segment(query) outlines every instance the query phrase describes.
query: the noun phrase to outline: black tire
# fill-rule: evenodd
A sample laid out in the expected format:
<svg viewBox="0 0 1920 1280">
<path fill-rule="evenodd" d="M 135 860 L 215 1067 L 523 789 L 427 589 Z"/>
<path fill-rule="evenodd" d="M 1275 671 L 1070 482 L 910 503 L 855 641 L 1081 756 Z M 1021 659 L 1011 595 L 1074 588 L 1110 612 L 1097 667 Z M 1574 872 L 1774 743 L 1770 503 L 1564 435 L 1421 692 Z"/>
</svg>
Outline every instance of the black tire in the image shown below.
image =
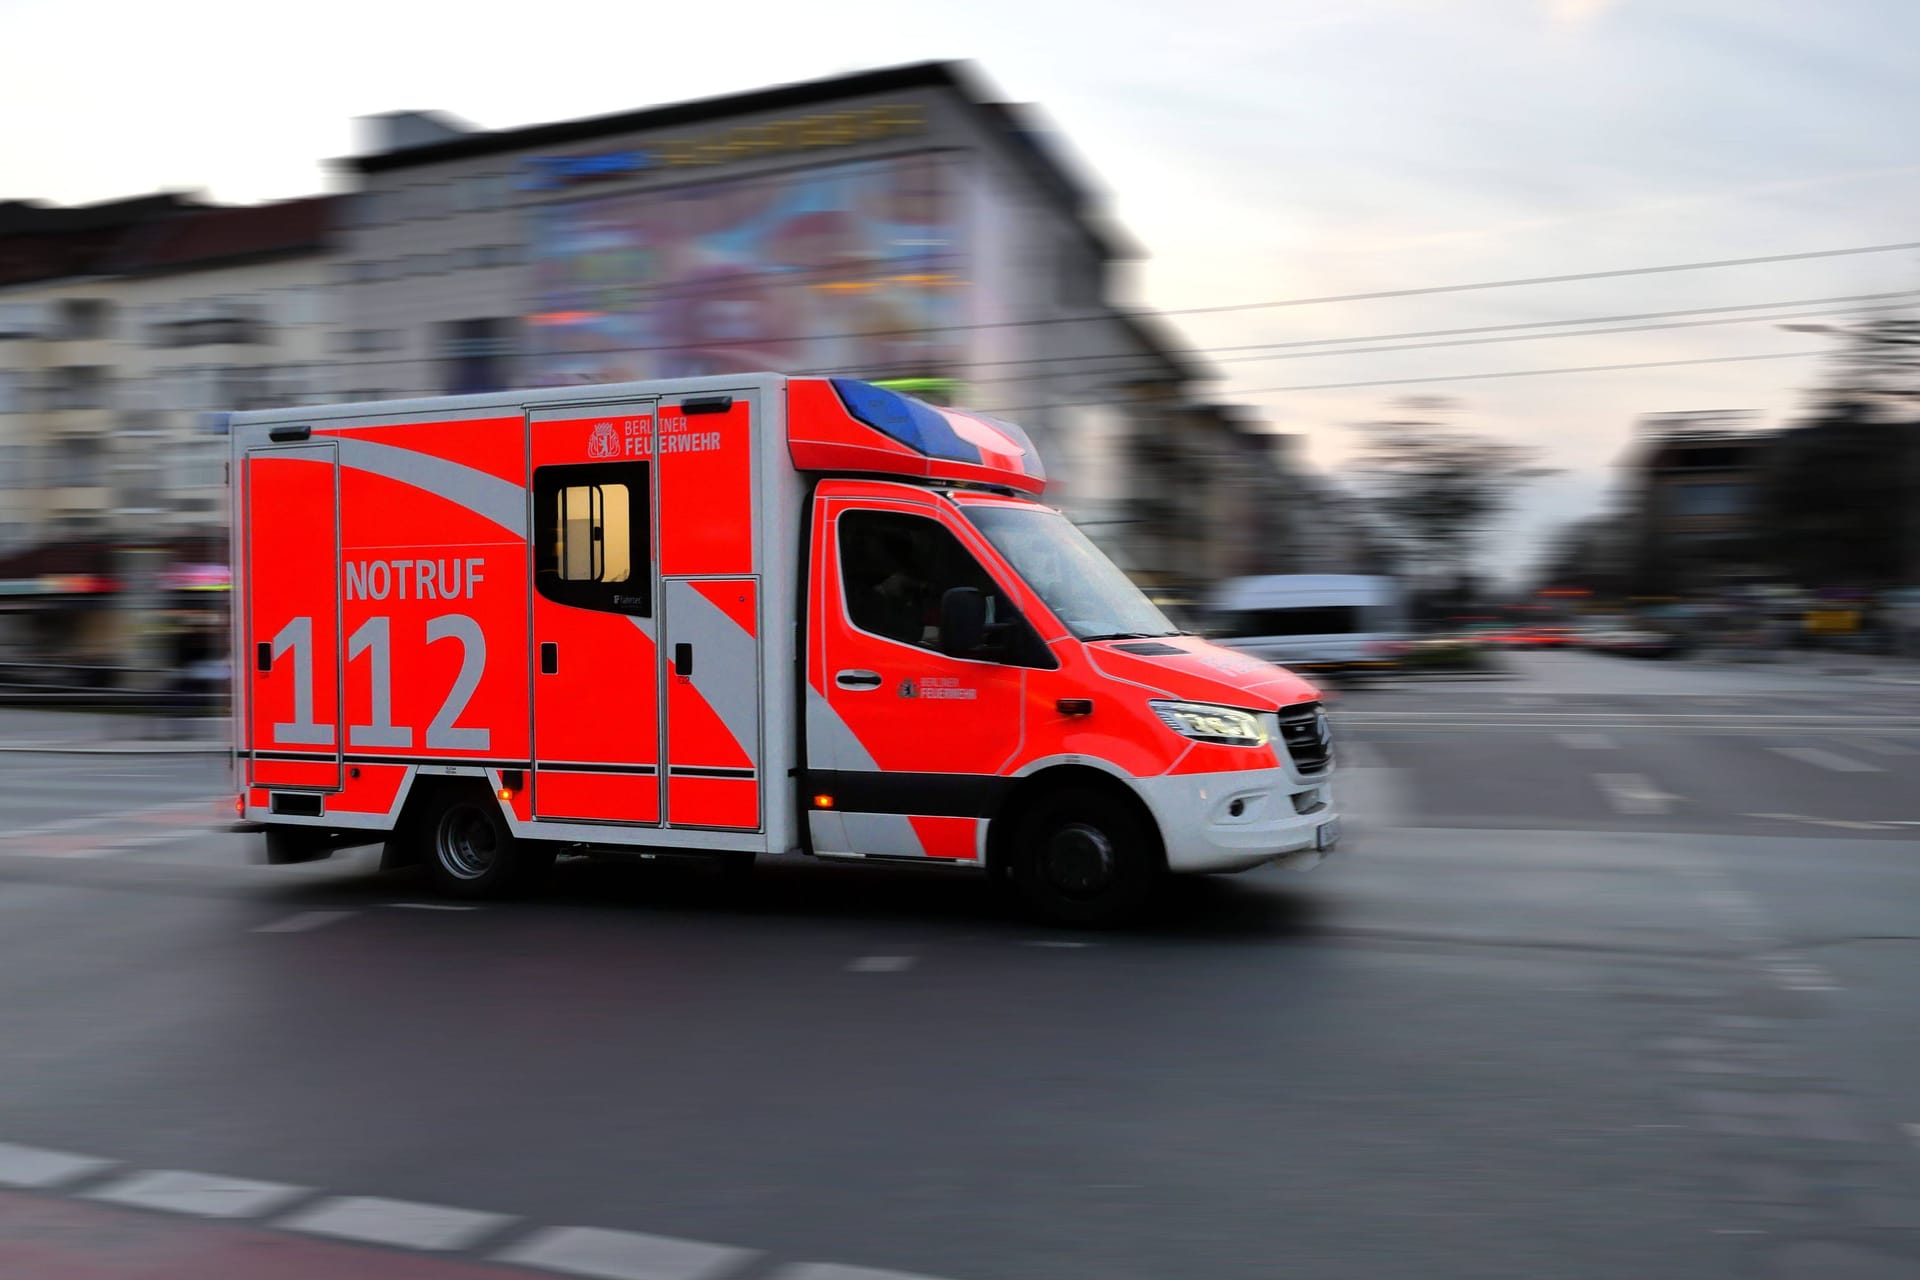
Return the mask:
<svg viewBox="0 0 1920 1280">
<path fill-rule="evenodd" d="M 1164 868 L 1152 820 L 1133 799 L 1090 787 L 1072 787 L 1043 796 L 1022 816 L 1013 838 L 1009 861 L 1010 879 L 1025 907 L 1052 922 L 1084 928 L 1116 928 L 1139 920 L 1150 905 Z"/>
<path fill-rule="evenodd" d="M 420 855 L 435 889 L 447 896 L 468 899 L 502 898 L 533 888 L 555 860 L 555 848 L 515 839 L 491 794 L 479 788 L 449 788 L 437 794 L 423 814 L 418 829 L 422 843 Z"/>
</svg>

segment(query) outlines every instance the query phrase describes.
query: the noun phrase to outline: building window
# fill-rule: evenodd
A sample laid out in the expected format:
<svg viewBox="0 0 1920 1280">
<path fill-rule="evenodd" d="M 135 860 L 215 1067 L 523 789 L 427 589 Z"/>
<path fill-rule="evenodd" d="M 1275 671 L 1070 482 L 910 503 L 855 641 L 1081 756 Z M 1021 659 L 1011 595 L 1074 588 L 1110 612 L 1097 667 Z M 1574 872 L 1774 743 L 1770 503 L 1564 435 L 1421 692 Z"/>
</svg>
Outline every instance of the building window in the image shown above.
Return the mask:
<svg viewBox="0 0 1920 1280">
<path fill-rule="evenodd" d="M 70 340 L 85 340 L 110 336 L 112 305 L 107 299 L 65 299 L 60 302 L 60 337 Z"/>
<path fill-rule="evenodd" d="M 53 371 L 49 408 L 56 410 L 81 410 L 105 407 L 108 399 L 109 380 L 105 368 L 98 366 L 66 366 Z"/>
<path fill-rule="evenodd" d="M 99 439 L 89 437 L 68 437 L 57 442 L 52 453 L 49 481 L 50 487 L 93 487 L 102 484 L 104 455 Z"/>
<path fill-rule="evenodd" d="M 543 597 L 575 607 L 651 617 L 650 464 L 645 462 L 541 467 L 534 473 L 534 544 L 536 585 Z"/>
<path fill-rule="evenodd" d="M 505 319 L 485 318 L 451 322 L 442 326 L 442 386 L 445 394 L 467 394 L 505 390 L 508 385 L 508 369 L 513 349 L 513 321 Z"/>
</svg>

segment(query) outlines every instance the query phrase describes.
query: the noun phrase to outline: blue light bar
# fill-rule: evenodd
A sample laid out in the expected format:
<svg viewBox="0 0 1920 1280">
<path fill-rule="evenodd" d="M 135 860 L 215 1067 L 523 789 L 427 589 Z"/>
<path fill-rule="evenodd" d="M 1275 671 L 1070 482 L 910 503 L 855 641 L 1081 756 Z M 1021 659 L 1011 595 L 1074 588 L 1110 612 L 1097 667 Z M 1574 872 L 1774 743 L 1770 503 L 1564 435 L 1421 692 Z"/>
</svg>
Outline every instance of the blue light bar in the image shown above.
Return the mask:
<svg viewBox="0 0 1920 1280">
<path fill-rule="evenodd" d="M 943 416 L 924 402 L 854 379 L 836 378 L 829 380 L 853 418 L 928 457 L 977 465 L 983 461 L 978 447 L 958 435 Z"/>
</svg>

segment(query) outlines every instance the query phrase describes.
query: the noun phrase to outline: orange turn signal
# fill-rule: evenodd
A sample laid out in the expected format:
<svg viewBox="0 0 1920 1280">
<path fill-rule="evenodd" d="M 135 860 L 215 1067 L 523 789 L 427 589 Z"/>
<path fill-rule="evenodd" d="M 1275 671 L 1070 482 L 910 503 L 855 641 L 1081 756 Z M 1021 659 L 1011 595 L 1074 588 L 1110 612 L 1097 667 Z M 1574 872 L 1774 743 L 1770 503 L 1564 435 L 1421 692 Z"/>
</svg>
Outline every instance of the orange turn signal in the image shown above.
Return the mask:
<svg viewBox="0 0 1920 1280">
<path fill-rule="evenodd" d="M 511 802 L 513 796 L 513 792 L 510 788 L 502 787 L 497 792 L 498 798 L 504 802 Z"/>
<path fill-rule="evenodd" d="M 834 805 L 834 797 L 830 794 L 823 793 L 812 796 L 813 807 L 817 809 L 832 809 Z"/>
</svg>

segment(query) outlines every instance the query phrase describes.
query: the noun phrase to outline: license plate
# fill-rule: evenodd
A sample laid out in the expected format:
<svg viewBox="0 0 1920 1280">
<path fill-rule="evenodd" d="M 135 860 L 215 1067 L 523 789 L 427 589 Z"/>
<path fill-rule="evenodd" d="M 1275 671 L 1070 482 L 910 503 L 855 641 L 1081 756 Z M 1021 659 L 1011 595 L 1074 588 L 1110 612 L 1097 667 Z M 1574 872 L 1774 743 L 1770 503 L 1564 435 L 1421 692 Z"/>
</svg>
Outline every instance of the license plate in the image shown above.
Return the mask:
<svg viewBox="0 0 1920 1280">
<path fill-rule="evenodd" d="M 1316 830 L 1316 849 L 1323 851 L 1332 850 L 1336 845 L 1340 837 L 1340 824 L 1337 819 L 1320 825 Z"/>
</svg>

